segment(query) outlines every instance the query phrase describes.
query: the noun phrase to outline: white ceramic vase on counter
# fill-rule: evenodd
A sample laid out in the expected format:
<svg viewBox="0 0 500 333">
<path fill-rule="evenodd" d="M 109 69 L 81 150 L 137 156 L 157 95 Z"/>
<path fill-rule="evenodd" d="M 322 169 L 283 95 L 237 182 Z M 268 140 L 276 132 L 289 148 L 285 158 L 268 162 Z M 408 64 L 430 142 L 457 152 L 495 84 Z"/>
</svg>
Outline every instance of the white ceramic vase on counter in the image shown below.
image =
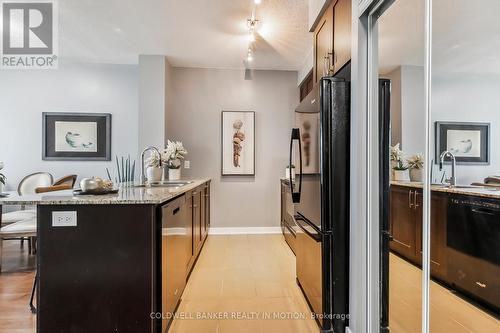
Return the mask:
<svg viewBox="0 0 500 333">
<path fill-rule="evenodd" d="M 394 176 L 393 180 L 396 181 L 401 181 L 406 182 L 410 181 L 409 172 L 409 170 L 393 170 L 393 174 Z"/>
<path fill-rule="evenodd" d="M 423 182 L 423 176 L 424 174 L 423 169 L 410 169 L 409 174 L 410 180 L 413 182 Z"/>
<path fill-rule="evenodd" d="M 162 177 L 163 169 L 160 167 L 148 167 L 146 170 L 146 176 L 148 181 L 151 182 L 156 182 L 161 181 Z"/>
<path fill-rule="evenodd" d="M 168 170 L 169 174 L 168 178 L 170 179 L 168 180 L 180 180 L 181 176 L 181 169 L 179 168 L 175 169 L 170 169 Z"/>
</svg>

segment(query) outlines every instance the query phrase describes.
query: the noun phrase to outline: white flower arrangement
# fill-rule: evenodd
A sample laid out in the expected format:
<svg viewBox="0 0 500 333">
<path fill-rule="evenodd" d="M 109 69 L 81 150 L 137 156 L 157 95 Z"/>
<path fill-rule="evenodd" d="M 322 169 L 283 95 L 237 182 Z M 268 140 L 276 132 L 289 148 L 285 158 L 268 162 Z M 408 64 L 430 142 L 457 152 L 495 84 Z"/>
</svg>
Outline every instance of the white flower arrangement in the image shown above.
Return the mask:
<svg viewBox="0 0 500 333">
<path fill-rule="evenodd" d="M 149 157 L 145 160 L 147 167 L 159 167 L 160 165 L 160 158 L 161 158 L 156 151 L 153 151 Z"/>
<path fill-rule="evenodd" d="M 395 163 L 393 164 L 395 164 L 393 168 L 395 170 L 403 171 L 408 169 L 409 168 L 404 158 L 404 154 L 403 153 L 400 149 L 400 143 L 399 143 L 394 146 L 390 146 L 390 161 Z"/>
<path fill-rule="evenodd" d="M 181 165 L 181 160 L 185 158 L 188 153 L 184 147 L 182 142 L 177 141 L 173 141 L 167 140 L 167 146 L 162 153 L 161 159 L 163 163 L 165 163 L 169 169 L 179 169 Z"/>
<path fill-rule="evenodd" d="M 410 156 L 407 160 L 408 167 L 411 169 L 423 169 L 424 164 L 424 160 L 423 155 L 419 153 L 420 154 L 417 154 Z"/>
</svg>

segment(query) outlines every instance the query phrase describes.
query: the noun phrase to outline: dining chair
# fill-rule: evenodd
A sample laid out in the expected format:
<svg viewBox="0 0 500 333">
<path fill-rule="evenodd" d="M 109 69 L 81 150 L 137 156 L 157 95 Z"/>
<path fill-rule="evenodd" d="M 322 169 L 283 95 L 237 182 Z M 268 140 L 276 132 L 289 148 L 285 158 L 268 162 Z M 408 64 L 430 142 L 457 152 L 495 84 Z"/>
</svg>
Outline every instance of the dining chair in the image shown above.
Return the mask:
<svg viewBox="0 0 500 333">
<path fill-rule="evenodd" d="M 23 238 L 28 237 L 30 248 L 29 253 L 36 253 L 37 220 L 36 213 L 35 216 L 24 220 L 15 222 L 0 228 L 0 272 L 1 274 L 2 262 L 2 248 L 4 239 L 11 239 L 19 237 Z M 59 185 L 43 187 L 39 187 L 35 189 L 35 193 L 43 193 L 69 189 L 71 185 L 63 183 Z M 36 272 L 33 283 L 29 305 L 32 313 L 36 313 L 36 308 L 33 304 L 34 297 L 36 289 L 38 272 Z"/>
<path fill-rule="evenodd" d="M 67 175 L 57 180 L 52 184 L 53 186 L 62 185 L 68 185 L 71 187 L 69 188 L 73 188 L 76 182 L 77 176 L 78 175 Z"/>
<path fill-rule="evenodd" d="M 17 191 L 19 195 L 35 194 L 38 187 L 47 187 L 52 185 L 53 179 L 52 175 L 48 173 L 44 172 L 38 172 L 29 175 L 23 178 L 19 184 Z M 24 206 L 21 206 L 21 210 L 19 210 L 2 214 L 1 221 L 2 225 L 13 223 L 20 221 L 26 220 L 28 218 L 36 217 L 36 209 L 31 209 L 27 210 Z"/>
</svg>

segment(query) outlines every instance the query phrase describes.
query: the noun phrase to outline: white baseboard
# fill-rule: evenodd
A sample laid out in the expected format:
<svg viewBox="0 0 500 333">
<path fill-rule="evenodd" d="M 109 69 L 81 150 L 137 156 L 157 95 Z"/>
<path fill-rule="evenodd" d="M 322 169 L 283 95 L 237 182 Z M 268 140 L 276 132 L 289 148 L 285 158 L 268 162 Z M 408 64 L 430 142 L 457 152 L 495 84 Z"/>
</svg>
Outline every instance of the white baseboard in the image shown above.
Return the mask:
<svg viewBox="0 0 500 333">
<path fill-rule="evenodd" d="M 220 235 L 241 234 L 277 234 L 281 233 L 281 227 L 212 227 L 208 230 L 210 235 Z"/>
</svg>

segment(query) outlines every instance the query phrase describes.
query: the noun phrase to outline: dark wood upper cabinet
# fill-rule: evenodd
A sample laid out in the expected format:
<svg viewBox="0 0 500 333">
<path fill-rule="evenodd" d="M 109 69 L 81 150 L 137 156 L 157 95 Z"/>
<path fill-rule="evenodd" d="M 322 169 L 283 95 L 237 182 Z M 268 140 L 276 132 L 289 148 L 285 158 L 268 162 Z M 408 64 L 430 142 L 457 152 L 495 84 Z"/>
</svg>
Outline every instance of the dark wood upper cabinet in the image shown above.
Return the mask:
<svg viewBox="0 0 500 333">
<path fill-rule="evenodd" d="M 300 95 L 300 101 L 302 101 L 312 90 L 314 85 L 313 76 L 313 71 L 312 69 L 302 82 L 299 87 Z"/>
<path fill-rule="evenodd" d="M 313 81 L 315 85 L 323 76 L 328 75 L 329 65 L 329 60 L 333 51 L 333 9 L 335 2 L 333 0 L 329 7 L 327 8 L 314 31 L 314 58 Z"/>
<path fill-rule="evenodd" d="M 338 0 L 334 7 L 333 21 L 334 26 L 333 31 L 333 73 L 335 73 L 343 67 L 351 58 L 351 0 Z"/>
<path fill-rule="evenodd" d="M 351 0 L 333 0 L 324 12 L 315 29 L 313 34 L 314 56 L 313 83 L 316 84 L 323 76 L 333 75 L 343 67 L 351 58 Z"/>
</svg>

